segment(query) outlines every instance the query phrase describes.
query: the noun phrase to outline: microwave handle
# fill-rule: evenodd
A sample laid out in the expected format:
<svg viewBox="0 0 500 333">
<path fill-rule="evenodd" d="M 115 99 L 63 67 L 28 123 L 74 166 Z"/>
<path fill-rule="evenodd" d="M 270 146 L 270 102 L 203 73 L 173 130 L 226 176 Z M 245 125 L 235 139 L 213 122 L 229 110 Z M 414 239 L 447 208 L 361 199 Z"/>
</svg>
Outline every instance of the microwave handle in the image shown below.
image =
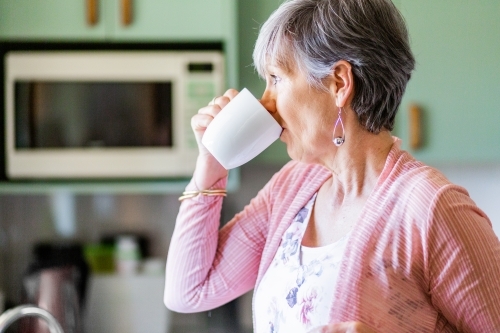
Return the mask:
<svg viewBox="0 0 500 333">
<path fill-rule="evenodd" d="M 122 24 L 123 26 L 127 26 L 131 24 L 132 23 L 133 13 L 133 5 L 132 0 L 121 0 L 121 14 Z"/>
<path fill-rule="evenodd" d="M 98 17 L 98 10 L 97 12 L 98 4 L 98 0 L 86 0 L 86 12 L 87 24 L 93 27 L 96 23 L 97 25 Z"/>
</svg>

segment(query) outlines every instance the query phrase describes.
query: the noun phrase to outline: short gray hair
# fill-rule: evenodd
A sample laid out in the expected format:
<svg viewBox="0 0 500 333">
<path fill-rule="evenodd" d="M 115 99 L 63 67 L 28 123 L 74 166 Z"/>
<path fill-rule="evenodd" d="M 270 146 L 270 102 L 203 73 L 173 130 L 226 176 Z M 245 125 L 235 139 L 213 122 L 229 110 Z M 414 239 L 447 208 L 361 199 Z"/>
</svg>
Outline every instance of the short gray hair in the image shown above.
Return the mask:
<svg viewBox="0 0 500 333">
<path fill-rule="evenodd" d="M 333 65 L 341 59 L 351 63 L 354 80 L 354 94 L 351 106 L 358 116 L 360 122 L 369 132 L 378 133 L 383 129 L 392 130 L 397 110 L 415 65 L 415 61 L 409 45 L 408 33 L 403 17 L 390 0 L 287 0 L 270 17 L 261 28 L 253 54 L 254 65 L 260 76 L 265 77 L 267 62 L 275 63 L 289 69 L 294 67 L 304 72 L 310 85 L 324 90 L 324 79 L 330 75 Z"/>
</svg>

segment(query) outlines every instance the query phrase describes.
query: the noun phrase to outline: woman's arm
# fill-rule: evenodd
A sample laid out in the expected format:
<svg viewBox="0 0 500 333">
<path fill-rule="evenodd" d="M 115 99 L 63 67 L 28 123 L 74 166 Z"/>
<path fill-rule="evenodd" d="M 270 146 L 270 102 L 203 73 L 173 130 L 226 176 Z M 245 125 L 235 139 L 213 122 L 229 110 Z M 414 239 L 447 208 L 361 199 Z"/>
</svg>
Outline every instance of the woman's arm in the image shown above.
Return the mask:
<svg viewBox="0 0 500 333">
<path fill-rule="evenodd" d="M 165 303 L 170 309 L 181 312 L 196 312 L 216 307 L 250 290 L 255 282 L 261 250 L 264 240 L 258 229 L 268 222 L 267 209 L 268 201 L 264 200 L 265 194 L 260 194 L 245 210 L 231 221 L 223 230 L 219 232 L 220 213 L 222 204 L 222 197 L 209 197 L 201 195 L 182 201 L 169 251 L 166 272 L 166 282 L 164 298 Z M 199 147 L 199 154 L 194 175 L 186 190 L 195 191 L 210 189 L 225 189 L 227 178 L 227 172 L 214 158 L 202 144 L 201 140 L 208 125 L 227 103 L 237 94 L 237 90 L 228 90 L 224 95 L 216 98 L 198 112 L 191 120 L 191 125 Z"/>
<path fill-rule="evenodd" d="M 445 326 L 451 324 L 461 332 L 500 332 L 500 242 L 494 233 L 489 220 L 470 198 L 465 191 L 455 186 L 447 186 L 436 196 L 435 205 L 431 208 L 428 243 L 428 273 L 429 289 L 432 303 L 442 313 L 441 324 Z"/>
<path fill-rule="evenodd" d="M 167 263 L 164 301 L 168 308 L 178 312 L 198 312 L 214 308 L 226 303 L 250 290 L 254 287 L 257 276 L 262 251 L 267 233 L 271 202 L 269 193 L 272 187 L 272 179 L 247 206 L 219 231 L 220 213 L 223 198 L 199 196 L 184 201 L 181 205 L 169 250 Z M 213 187 L 220 187 L 225 186 L 225 180 L 217 182 Z"/>
</svg>

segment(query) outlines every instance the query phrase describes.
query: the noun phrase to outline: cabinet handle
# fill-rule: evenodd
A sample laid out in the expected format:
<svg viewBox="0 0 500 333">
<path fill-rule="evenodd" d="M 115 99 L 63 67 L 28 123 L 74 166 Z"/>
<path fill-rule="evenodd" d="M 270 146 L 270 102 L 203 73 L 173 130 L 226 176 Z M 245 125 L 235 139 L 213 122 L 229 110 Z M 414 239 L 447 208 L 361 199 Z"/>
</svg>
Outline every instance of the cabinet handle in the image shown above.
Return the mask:
<svg viewBox="0 0 500 333">
<path fill-rule="evenodd" d="M 98 18 L 97 7 L 98 9 L 98 0 L 86 0 L 86 8 L 87 24 L 91 26 L 97 24 Z"/>
<path fill-rule="evenodd" d="M 133 12 L 133 8 L 132 0 L 123 0 L 121 1 L 122 19 L 122 24 L 123 26 L 127 26 L 131 24 L 132 22 Z"/>
<path fill-rule="evenodd" d="M 422 111 L 419 106 L 415 104 L 411 104 L 409 107 L 409 123 L 410 127 L 409 129 L 410 147 L 413 149 L 419 149 L 422 145 Z"/>
</svg>

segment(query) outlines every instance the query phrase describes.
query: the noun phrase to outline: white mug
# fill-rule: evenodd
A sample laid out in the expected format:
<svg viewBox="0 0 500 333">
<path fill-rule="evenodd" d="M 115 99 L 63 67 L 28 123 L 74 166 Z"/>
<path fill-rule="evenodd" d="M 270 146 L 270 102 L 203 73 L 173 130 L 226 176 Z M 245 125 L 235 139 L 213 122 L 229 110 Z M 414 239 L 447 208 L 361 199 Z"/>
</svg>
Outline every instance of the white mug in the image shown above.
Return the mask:
<svg viewBox="0 0 500 333">
<path fill-rule="evenodd" d="M 281 136 L 282 128 L 278 123 L 256 98 L 245 88 L 241 92 L 230 101 L 213 120 L 206 129 L 202 139 L 202 143 L 224 168 L 228 170 L 240 166 L 254 158 Z"/>
</svg>

